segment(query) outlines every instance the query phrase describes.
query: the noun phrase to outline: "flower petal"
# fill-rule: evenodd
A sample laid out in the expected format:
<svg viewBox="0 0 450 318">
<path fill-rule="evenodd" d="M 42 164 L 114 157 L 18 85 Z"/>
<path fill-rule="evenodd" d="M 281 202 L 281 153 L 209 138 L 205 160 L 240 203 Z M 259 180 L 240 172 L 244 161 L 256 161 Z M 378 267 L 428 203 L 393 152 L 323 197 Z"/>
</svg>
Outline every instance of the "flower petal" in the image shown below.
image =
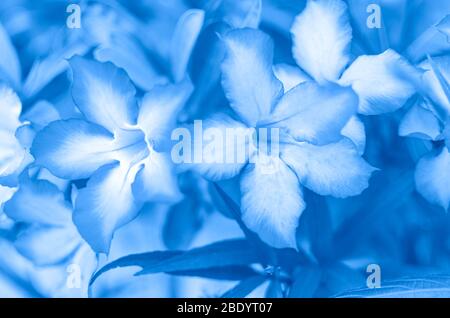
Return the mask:
<svg viewBox="0 0 450 318">
<path fill-rule="evenodd" d="M 352 36 L 352 31 L 347 12 L 347 6 L 342 0 L 308 0 L 307 5 L 303 12 L 297 16 L 291 29 L 294 44 L 293 49 L 293 55 L 298 65 L 310 75 L 319 83 L 338 80 L 343 70 L 349 62 L 350 58 L 349 53 Z"/>
<path fill-rule="evenodd" d="M 72 119 L 65 121 L 55 121 L 38 133 L 34 141 L 31 151 L 36 160 L 36 164 L 45 167 L 58 177 L 69 179 L 78 179 L 87 178 L 101 166 L 114 161 L 114 139 L 108 131 L 97 125 L 89 123 L 83 120 Z"/>
<path fill-rule="evenodd" d="M 299 178 L 301 184 L 320 195 L 329 195 L 340 198 L 344 198 L 350 196 L 358 195 L 368 187 L 368 182 L 371 175 L 376 169 L 370 166 L 365 160 L 361 158 L 353 143 L 350 140 L 344 139 L 342 141 L 324 146 L 316 146 L 306 143 L 286 144 L 282 146 L 281 152 L 281 156 L 284 162 L 294 170 Z"/>
<path fill-rule="evenodd" d="M 71 254 L 82 241 L 75 227 L 40 227 L 33 226 L 29 227 L 19 234 L 15 242 L 15 246 L 20 253 L 32 261 L 36 266 L 45 266 L 57 264 L 63 261 Z"/>
<path fill-rule="evenodd" d="M 19 118 L 22 108 L 21 102 L 15 93 L 11 89 L 4 85 L 0 85 L 0 90 L 0 169 L 0 177 L 9 176 L 18 170 L 26 156 L 26 152 L 24 148 L 16 137 L 15 135 L 17 130 L 21 125 Z"/>
<path fill-rule="evenodd" d="M 450 114 L 450 98 L 448 88 L 450 81 L 450 56 L 440 56 L 438 57 L 429 58 L 418 66 L 425 71 L 422 77 L 421 85 L 422 83 L 421 91 L 423 94 L 431 99 L 435 105 L 435 112 L 444 119 Z"/>
<path fill-rule="evenodd" d="M 155 151 L 150 151 L 150 153 L 143 163 L 142 169 L 137 173 L 136 178 L 132 186 L 133 193 L 136 200 L 143 202 L 149 201 L 164 202 L 171 202 L 171 203 L 181 200 L 182 195 L 178 188 L 177 177 L 174 171 L 173 163 L 168 153 L 159 153 Z"/>
<path fill-rule="evenodd" d="M 344 127 L 341 131 L 342 136 L 349 138 L 354 144 L 358 150 L 358 154 L 363 155 L 365 151 L 366 139 L 365 128 L 363 123 L 357 116 L 353 116 Z"/>
<path fill-rule="evenodd" d="M 193 86 L 189 79 L 185 79 L 177 84 L 173 84 L 154 87 L 149 93 L 144 96 L 140 110 L 138 121 L 138 125 L 145 134 L 148 141 L 158 149 L 164 146 L 164 143 L 168 141 L 172 130 L 175 126 L 178 112 L 183 107 L 193 90 Z"/>
<path fill-rule="evenodd" d="M 128 35 L 116 34 L 111 39 L 109 43 L 99 46 L 94 52 L 95 59 L 101 62 L 110 62 L 126 71 L 131 80 L 138 86 L 144 90 L 150 90 L 155 84 L 162 83 L 168 80 L 159 75 L 153 66 L 148 60 L 145 52 L 143 49 L 135 39 Z"/>
<path fill-rule="evenodd" d="M 314 82 L 305 82 L 290 90 L 284 95 L 276 107 L 272 115 L 269 125 L 285 129 L 291 136 L 297 140 L 302 141 L 306 140 L 316 144 L 324 144 L 338 140 L 341 136 L 341 131 L 353 115 L 357 112 L 358 98 L 350 88 L 344 88 L 334 84 L 330 84 L 325 86 L 320 86 Z"/>
<path fill-rule="evenodd" d="M 226 57 L 222 65 L 222 85 L 232 108 L 249 127 L 255 127 L 258 121 L 268 116 L 276 102 L 283 93 L 283 88 L 281 83 L 275 76 L 272 69 L 273 55 L 273 41 L 269 36 L 259 30 L 249 29 L 239 29 L 228 32 L 223 39 L 226 46 Z"/>
<path fill-rule="evenodd" d="M 354 62 L 344 73 L 340 81 L 341 85 L 351 85 L 359 97 L 359 113 L 367 115 L 376 115 L 395 111 L 404 105 L 407 100 L 416 92 L 412 81 L 418 74 L 416 70 L 402 57 L 394 51 L 390 49 L 379 55 L 373 56 L 360 56 Z"/>
<path fill-rule="evenodd" d="M 4 212 L 12 219 L 17 222 L 31 223 L 40 225 L 63 226 L 71 224 L 71 206 L 64 198 L 63 194 L 56 186 L 49 182 L 44 180 L 31 180 L 22 175 L 20 182 L 19 187 L 13 196 L 4 206 Z"/>
<path fill-rule="evenodd" d="M 296 86 L 304 82 L 311 80 L 308 75 L 305 74 L 299 67 L 286 64 L 276 64 L 273 68 L 275 74 L 278 79 L 282 82 L 285 92 L 287 92 Z"/>
<path fill-rule="evenodd" d="M 125 163 L 106 165 L 100 168 L 91 178 L 88 182 L 86 188 L 81 189 L 78 194 L 73 215 L 73 220 L 81 235 L 97 253 L 108 253 L 115 230 L 129 222 L 137 216 L 140 206 L 134 199 L 131 187 L 137 171 Z"/>
<path fill-rule="evenodd" d="M 436 116 L 429 109 L 428 102 L 424 100 L 420 100 L 412 106 L 410 110 L 406 113 L 400 124 L 399 129 L 399 135 L 405 137 L 413 137 L 422 139 L 427 140 L 438 140 L 441 134 L 441 128 L 440 123 Z"/>
<path fill-rule="evenodd" d="M 171 40 L 170 59 L 172 77 L 176 83 L 177 82 L 181 81 L 187 72 L 187 68 L 191 55 L 193 49 L 204 23 L 205 15 L 205 11 L 197 9 L 189 9 L 180 18 L 177 23 L 173 36 Z"/>
<path fill-rule="evenodd" d="M 241 123 L 224 114 L 218 114 L 207 119 L 202 122 L 198 121 L 190 129 L 189 134 L 194 139 L 187 142 L 189 147 L 193 145 L 190 161 L 182 166 L 197 172 L 208 180 L 217 181 L 231 178 L 237 175 L 247 162 L 252 150 L 251 146 L 254 130 L 248 128 Z M 172 153 L 172 159 L 177 154 Z M 180 152 L 176 147 L 172 149 Z M 227 137 L 227 130 L 229 134 Z"/>
<path fill-rule="evenodd" d="M 101 63 L 76 56 L 69 60 L 73 73 L 73 80 L 72 95 L 76 104 L 80 110 L 88 120 L 100 125 L 113 132 L 121 128 L 126 128 L 136 123 L 138 109 L 135 97 L 135 89 L 124 70 L 118 68 L 111 63 Z"/>
<path fill-rule="evenodd" d="M 248 228 L 257 233 L 262 240 L 271 245 L 278 248 L 291 247 L 296 248 L 296 231 L 301 214 L 305 207 L 300 186 L 297 177 L 293 171 L 277 157 L 269 157 L 263 154 L 260 154 L 255 164 L 251 164 L 246 168 L 241 177 L 240 186 L 242 195 L 241 202 L 242 219 Z"/>
<path fill-rule="evenodd" d="M 415 175 L 415 179 L 417 191 L 426 199 L 430 202 L 441 206 L 446 210 L 448 210 L 450 205 L 450 154 L 448 149 L 445 146 L 438 155 L 434 153 L 427 155 L 420 160 L 416 168 Z"/>
</svg>

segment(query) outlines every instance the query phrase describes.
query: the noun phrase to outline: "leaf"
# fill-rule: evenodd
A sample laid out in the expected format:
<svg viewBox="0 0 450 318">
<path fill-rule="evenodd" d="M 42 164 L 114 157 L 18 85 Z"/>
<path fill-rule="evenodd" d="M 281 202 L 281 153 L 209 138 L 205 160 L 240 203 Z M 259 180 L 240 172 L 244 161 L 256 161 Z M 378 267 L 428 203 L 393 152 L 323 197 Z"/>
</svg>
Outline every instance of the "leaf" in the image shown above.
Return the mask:
<svg viewBox="0 0 450 318">
<path fill-rule="evenodd" d="M 193 249 L 185 252 L 177 251 L 161 251 L 139 254 L 134 254 L 123 257 L 106 265 L 97 272 L 91 279 L 91 284 L 101 275 L 106 272 L 117 267 L 138 266 L 143 269 L 135 275 L 141 275 L 165 272 L 168 273 L 199 270 L 239 265 L 246 265 L 260 262 L 259 255 L 246 240 L 237 239 L 217 242 L 209 245 Z"/>
<path fill-rule="evenodd" d="M 259 275 L 257 276 L 253 276 L 241 281 L 241 282 L 231 289 L 224 293 L 221 297 L 222 298 L 244 298 L 259 286 L 266 281 L 267 277 L 266 277 Z"/>
<path fill-rule="evenodd" d="M 197 277 L 213 279 L 220 280 L 233 281 L 237 281 L 247 279 L 256 275 L 257 273 L 251 267 L 245 266 L 229 266 L 225 267 L 217 267 L 206 269 L 196 270 L 178 271 L 169 273 L 175 276 L 182 276 Z"/>
<path fill-rule="evenodd" d="M 450 276 L 429 276 L 431 277 L 417 278 L 409 278 L 387 282 L 382 284 L 381 288 L 367 289 L 360 289 L 348 291 L 338 295 L 335 297 L 344 298 L 446 298 L 450 297 Z"/>
</svg>

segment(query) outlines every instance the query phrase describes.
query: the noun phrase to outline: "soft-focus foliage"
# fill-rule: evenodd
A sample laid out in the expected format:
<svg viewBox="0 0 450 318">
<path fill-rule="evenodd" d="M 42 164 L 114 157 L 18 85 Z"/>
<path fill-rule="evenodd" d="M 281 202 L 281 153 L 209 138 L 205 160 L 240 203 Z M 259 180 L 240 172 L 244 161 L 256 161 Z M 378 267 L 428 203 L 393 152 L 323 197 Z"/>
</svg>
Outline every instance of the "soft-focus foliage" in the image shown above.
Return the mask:
<svg viewBox="0 0 450 318">
<path fill-rule="evenodd" d="M 449 297 L 450 243 L 450 62 L 450 2 L 432 0 L 169 0 L 102 0 L 58 1 L 4 0 L 0 4 L 0 297 L 445 297 Z"/>
</svg>

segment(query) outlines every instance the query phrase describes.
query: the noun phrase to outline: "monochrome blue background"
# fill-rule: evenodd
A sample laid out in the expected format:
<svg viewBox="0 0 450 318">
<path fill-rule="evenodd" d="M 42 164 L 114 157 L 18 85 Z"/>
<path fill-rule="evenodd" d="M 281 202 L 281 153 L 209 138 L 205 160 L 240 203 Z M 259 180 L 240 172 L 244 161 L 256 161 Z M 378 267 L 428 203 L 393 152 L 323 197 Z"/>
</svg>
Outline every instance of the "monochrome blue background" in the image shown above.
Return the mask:
<svg viewBox="0 0 450 318">
<path fill-rule="evenodd" d="M 0 4 L 0 297 L 450 297 L 450 5 L 450 1 L 420 0 L 151 0 L 133 1 L 3 0 Z M 171 133 L 179 127 L 191 131 L 194 120 L 202 120 L 204 128 L 275 128 L 280 130 L 280 155 L 269 156 L 256 147 L 244 163 L 210 163 L 214 155 L 201 147 L 205 162 L 176 164 L 171 157 Z M 233 152 L 224 145 L 223 153 Z"/>
</svg>

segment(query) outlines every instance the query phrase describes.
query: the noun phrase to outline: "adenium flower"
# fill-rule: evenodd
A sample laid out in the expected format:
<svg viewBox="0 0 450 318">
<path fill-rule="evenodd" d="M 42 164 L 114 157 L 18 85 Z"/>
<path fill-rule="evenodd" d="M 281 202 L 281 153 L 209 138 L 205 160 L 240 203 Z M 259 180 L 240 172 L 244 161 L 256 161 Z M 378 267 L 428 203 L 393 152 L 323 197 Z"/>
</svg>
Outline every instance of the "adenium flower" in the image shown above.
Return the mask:
<svg viewBox="0 0 450 318">
<path fill-rule="evenodd" d="M 399 133 L 401 136 L 417 138 L 429 144 L 430 151 L 421 158 L 416 166 L 415 175 L 416 188 L 419 193 L 430 202 L 438 205 L 448 210 L 450 206 L 450 89 L 450 75 L 449 71 L 450 63 L 450 56 L 430 57 L 418 66 L 423 72 L 421 79 L 421 94 L 405 115 L 399 127 Z"/>
<path fill-rule="evenodd" d="M 69 61 L 73 74 L 72 96 L 83 118 L 56 121 L 51 123 L 36 136 L 32 148 L 32 153 L 38 166 L 46 167 L 55 176 L 70 180 L 89 179 L 85 188 L 80 189 L 74 206 L 73 221 L 83 237 L 96 252 L 108 253 L 113 234 L 116 229 L 134 219 L 145 202 L 152 201 L 172 202 L 180 199 L 180 194 L 170 158 L 167 153 L 167 134 L 175 123 L 175 116 L 192 91 L 190 81 L 186 79 L 177 84 L 156 86 L 144 96 L 139 106 L 136 96 L 136 91 L 125 72 L 110 63 L 101 63 L 76 56 Z"/>
<path fill-rule="evenodd" d="M 4 204 L 4 212 L 12 220 L 22 225 L 14 243 L 17 250 L 39 268 L 53 268 L 55 271 L 52 278 L 54 285 L 53 296 L 60 297 L 86 297 L 90 278 L 97 267 L 97 258 L 94 252 L 82 238 L 72 221 L 72 214 L 73 208 L 71 203 L 65 200 L 64 193 L 53 184 L 46 180 L 39 180 L 29 177 L 27 171 L 21 175 L 19 186 L 10 200 Z M 68 270 L 76 271 L 75 275 L 79 275 L 80 281 L 70 282 L 78 285 L 70 286 L 67 279 Z"/>
<path fill-rule="evenodd" d="M 295 247 L 298 221 L 306 205 L 303 199 L 303 186 L 321 195 L 330 195 L 341 198 L 360 194 L 368 185 L 368 181 L 374 169 L 362 159 L 356 145 L 349 139 L 342 136 L 341 131 L 358 110 L 358 99 L 352 89 L 323 81 L 322 86 L 311 80 L 301 83 L 285 93 L 282 84 L 272 71 L 273 45 L 271 38 L 261 31 L 250 29 L 239 29 L 228 32 L 223 38 L 226 48 L 226 57 L 222 65 L 222 84 L 226 95 L 234 112 L 231 116 L 226 114 L 218 114 L 204 121 L 202 127 L 223 130 L 230 128 L 274 128 L 280 130 L 280 154 L 276 155 L 263 151 L 249 141 L 249 148 L 253 149 L 245 163 L 213 163 L 217 152 L 226 153 L 235 150 L 226 148 L 221 151 L 215 151 L 205 145 L 202 153 L 206 163 L 193 163 L 192 168 L 211 180 L 216 181 L 231 178 L 240 174 L 241 207 L 242 218 L 247 227 L 256 232 L 266 242 L 276 247 Z M 267 162 L 277 168 L 267 174 Z"/>
<path fill-rule="evenodd" d="M 359 98 L 358 113 L 364 115 L 376 115 L 394 111 L 402 107 L 405 103 L 416 91 L 410 79 L 417 75 L 415 69 L 401 56 L 390 48 L 380 55 L 363 55 L 358 57 L 352 62 L 351 52 L 352 30 L 349 20 L 347 5 L 341 0 L 308 0 L 306 7 L 296 18 L 291 29 L 293 44 L 293 57 L 303 72 L 298 71 L 285 71 L 291 82 L 298 83 L 311 78 L 321 85 L 332 82 L 345 87 L 350 86 Z"/>
</svg>

